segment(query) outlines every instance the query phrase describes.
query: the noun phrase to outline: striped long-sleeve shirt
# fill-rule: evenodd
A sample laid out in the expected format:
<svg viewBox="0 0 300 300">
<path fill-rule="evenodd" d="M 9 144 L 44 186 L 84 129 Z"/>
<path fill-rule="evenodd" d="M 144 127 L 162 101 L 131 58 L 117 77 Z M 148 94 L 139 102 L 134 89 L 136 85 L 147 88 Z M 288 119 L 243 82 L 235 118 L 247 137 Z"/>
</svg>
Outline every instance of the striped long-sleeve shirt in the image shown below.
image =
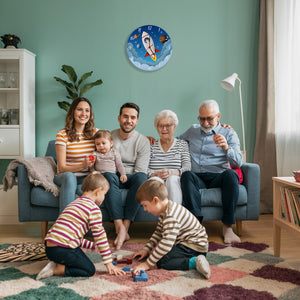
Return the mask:
<svg viewBox="0 0 300 300">
<path fill-rule="evenodd" d="M 191 162 L 188 144 L 186 141 L 180 140 L 175 138 L 173 144 L 167 152 L 164 152 L 160 143 L 160 140 L 156 141 L 154 145 L 151 145 L 150 156 L 150 160 L 148 170 L 148 174 L 154 173 L 156 171 L 164 169 L 173 169 L 180 170 L 180 174 L 186 171 L 191 170 Z"/>
<path fill-rule="evenodd" d="M 208 251 L 208 237 L 205 229 L 193 214 L 192 214 L 185 208 L 179 204 L 169 200 L 169 202 L 165 213 L 160 215 L 157 227 L 149 241 L 143 248 L 150 253 L 154 249 L 147 259 L 150 266 L 154 266 L 161 258 L 169 252 L 174 245 L 182 244 L 196 251 L 204 253 Z"/>
<path fill-rule="evenodd" d="M 65 129 L 63 129 L 57 132 L 55 144 L 62 145 L 66 147 L 66 164 L 69 165 L 77 165 L 82 163 L 85 159 L 86 155 L 90 155 L 95 149 L 95 144 L 93 139 L 85 139 L 81 133 L 79 137 L 80 141 L 78 142 L 70 142 L 69 140 Z M 84 176 L 88 175 L 89 171 L 88 169 L 85 169 L 78 172 L 74 173 L 77 177 Z M 98 129 L 94 127 L 94 135 Z"/>
<path fill-rule="evenodd" d="M 102 225 L 102 214 L 100 209 L 89 197 L 80 197 L 67 206 L 47 233 L 45 240 L 56 244 L 59 246 L 74 249 L 81 246 L 88 248 L 93 248 L 98 247 L 104 263 L 105 264 L 112 262 L 112 258 L 110 248 L 107 240 L 107 236 L 104 228 Z M 91 230 L 95 243 L 88 241 L 83 238 L 88 231 Z"/>
</svg>

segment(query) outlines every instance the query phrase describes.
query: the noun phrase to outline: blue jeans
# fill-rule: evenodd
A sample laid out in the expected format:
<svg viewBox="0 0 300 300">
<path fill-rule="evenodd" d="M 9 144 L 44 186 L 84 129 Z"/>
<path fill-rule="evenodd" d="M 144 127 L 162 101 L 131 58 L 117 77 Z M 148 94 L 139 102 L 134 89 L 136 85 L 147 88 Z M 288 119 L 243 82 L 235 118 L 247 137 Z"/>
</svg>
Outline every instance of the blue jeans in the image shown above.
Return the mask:
<svg viewBox="0 0 300 300">
<path fill-rule="evenodd" d="M 173 246 L 171 250 L 157 262 L 157 267 L 162 269 L 171 270 L 189 270 L 189 262 L 190 258 L 197 256 L 201 254 L 205 256 L 206 256 L 206 253 L 203 253 L 196 251 L 181 244 L 176 244 L 178 245 Z"/>
<path fill-rule="evenodd" d="M 76 177 L 75 173 L 70 172 L 66 172 L 55 176 L 54 179 L 54 183 L 60 187 L 59 202 L 59 213 L 61 213 L 67 205 L 74 201 L 76 196 L 74 195 L 78 194 L 80 197 L 82 193 L 81 189 L 78 189 L 77 185 L 82 184 L 83 181 L 85 177 Z"/>
<path fill-rule="evenodd" d="M 135 196 L 138 189 L 143 182 L 147 180 L 147 176 L 144 172 L 140 172 L 133 174 L 126 174 L 127 180 L 124 184 L 120 182 L 118 175 L 110 172 L 107 172 L 102 174 L 108 181 L 110 185 L 110 188 L 105 197 L 104 204 L 108 211 L 109 215 L 111 221 L 118 219 L 124 219 L 128 220 L 133 221 L 139 208 L 141 205 L 135 200 Z M 123 208 L 121 189 L 128 189 L 127 197 L 126 198 L 124 207 Z"/>
<path fill-rule="evenodd" d="M 182 205 L 192 212 L 196 217 L 202 216 L 201 211 L 201 197 L 199 189 L 208 188 L 221 188 L 222 192 L 222 201 L 223 213 L 222 222 L 225 224 L 235 224 L 235 213 L 237 202 L 239 195 L 239 179 L 238 175 L 233 169 L 228 169 L 221 173 L 195 173 L 191 171 L 187 171 L 182 174 L 181 179 L 181 184 L 183 196 L 183 201 Z"/>
<path fill-rule="evenodd" d="M 74 249 L 57 246 L 51 247 L 46 247 L 46 254 L 49 260 L 54 261 L 54 262 L 65 266 L 65 276 L 78 277 L 90 277 L 94 275 L 96 270 L 94 265 L 81 249 L 80 247 Z"/>
</svg>

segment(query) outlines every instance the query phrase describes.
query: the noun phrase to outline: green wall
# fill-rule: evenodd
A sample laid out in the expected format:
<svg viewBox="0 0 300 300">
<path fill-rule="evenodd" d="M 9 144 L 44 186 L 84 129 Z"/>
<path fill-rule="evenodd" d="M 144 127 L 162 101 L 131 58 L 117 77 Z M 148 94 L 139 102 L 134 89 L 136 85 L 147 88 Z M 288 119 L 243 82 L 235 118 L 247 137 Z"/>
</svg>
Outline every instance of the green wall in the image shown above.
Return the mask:
<svg viewBox="0 0 300 300">
<path fill-rule="evenodd" d="M 96 127 L 112 130 L 118 126 L 117 117 L 120 106 L 127 101 L 135 102 L 141 106 L 140 121 L 136 129 L 146 135 L 157 136 L 153 123 L 155 114 L 163 109 L 171 109 L 177 113 L 180 122 L 175 134 L 180 134 L 193 123 L 197 122 L 198 108 L 200 102 L 205 99 L 214 99 L 219 102 L 222 114 L 222 122 L 231 124 L 242 138 L 238 88 L 233 92 L 224 91 L 220 85 L 220 81 L 234 72 L 238 73 L 242 81 L 242 87 L 248 161 L 252 161 L 255 139 L 257 75 L 257 57 L 259 18 L 259 0 L 150 0 L 50 0 L 0 0 L 0 35 L 10 33 L 19 36 L 23 42 L 18 46 L 36 54 L 36 156 L 44 155 L 48 141 L 55 138 L 56 132 L 64 126 L 65 112 L 58 108 L 57 103 L 65 97 L 65 90 L 54 80 L 53 76 L 64 77 L 64 73 L 60 70 L 62 64 L 73 65 L 79 74 L 93 70 L 93 79 L 101 78 L 104 84 L 91 90 L 86 95 L 92 102 L 96 117 Z M 140 26 L 152 24 L 163 28 L 171 37 L 173 48 L 172 57 L 162 69 L 152 72 L 148 72 L 137 69 L 127 58 L 126 47 L 128 37 L 133 30 Z"/>
</svg>

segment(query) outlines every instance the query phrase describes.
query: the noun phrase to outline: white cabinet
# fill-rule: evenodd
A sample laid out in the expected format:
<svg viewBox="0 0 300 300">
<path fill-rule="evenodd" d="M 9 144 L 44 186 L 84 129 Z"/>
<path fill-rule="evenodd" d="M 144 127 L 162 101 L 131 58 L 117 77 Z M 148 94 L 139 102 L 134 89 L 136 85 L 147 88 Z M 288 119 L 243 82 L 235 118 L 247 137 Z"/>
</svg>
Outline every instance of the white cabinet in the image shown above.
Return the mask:
<svg viewBox="0 0 300 300">
<path fill-rule="evenodd" d="M 6 159 L 27 158 L 35 156 L 35 54 L 23 49 L 0 49 L 0 159 Z"/>
</svg>

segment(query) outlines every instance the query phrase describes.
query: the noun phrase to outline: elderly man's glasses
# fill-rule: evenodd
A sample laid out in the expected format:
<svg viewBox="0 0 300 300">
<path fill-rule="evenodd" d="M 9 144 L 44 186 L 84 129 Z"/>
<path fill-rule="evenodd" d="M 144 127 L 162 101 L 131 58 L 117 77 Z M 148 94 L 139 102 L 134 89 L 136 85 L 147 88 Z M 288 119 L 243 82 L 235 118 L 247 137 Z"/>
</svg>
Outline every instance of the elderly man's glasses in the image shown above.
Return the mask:
<svg viewBox="0 0 300 300">
<path fill-rule="evenodd" d="M 199 116 L 197 117 L 198 121 L 202 123 L 206 121 L 209 122 L 215 121 L 214 120 L 217 116 L 219 114 L 214 115 L 216 116 L 211 116 L 204 118 Z"/>
</svg>

